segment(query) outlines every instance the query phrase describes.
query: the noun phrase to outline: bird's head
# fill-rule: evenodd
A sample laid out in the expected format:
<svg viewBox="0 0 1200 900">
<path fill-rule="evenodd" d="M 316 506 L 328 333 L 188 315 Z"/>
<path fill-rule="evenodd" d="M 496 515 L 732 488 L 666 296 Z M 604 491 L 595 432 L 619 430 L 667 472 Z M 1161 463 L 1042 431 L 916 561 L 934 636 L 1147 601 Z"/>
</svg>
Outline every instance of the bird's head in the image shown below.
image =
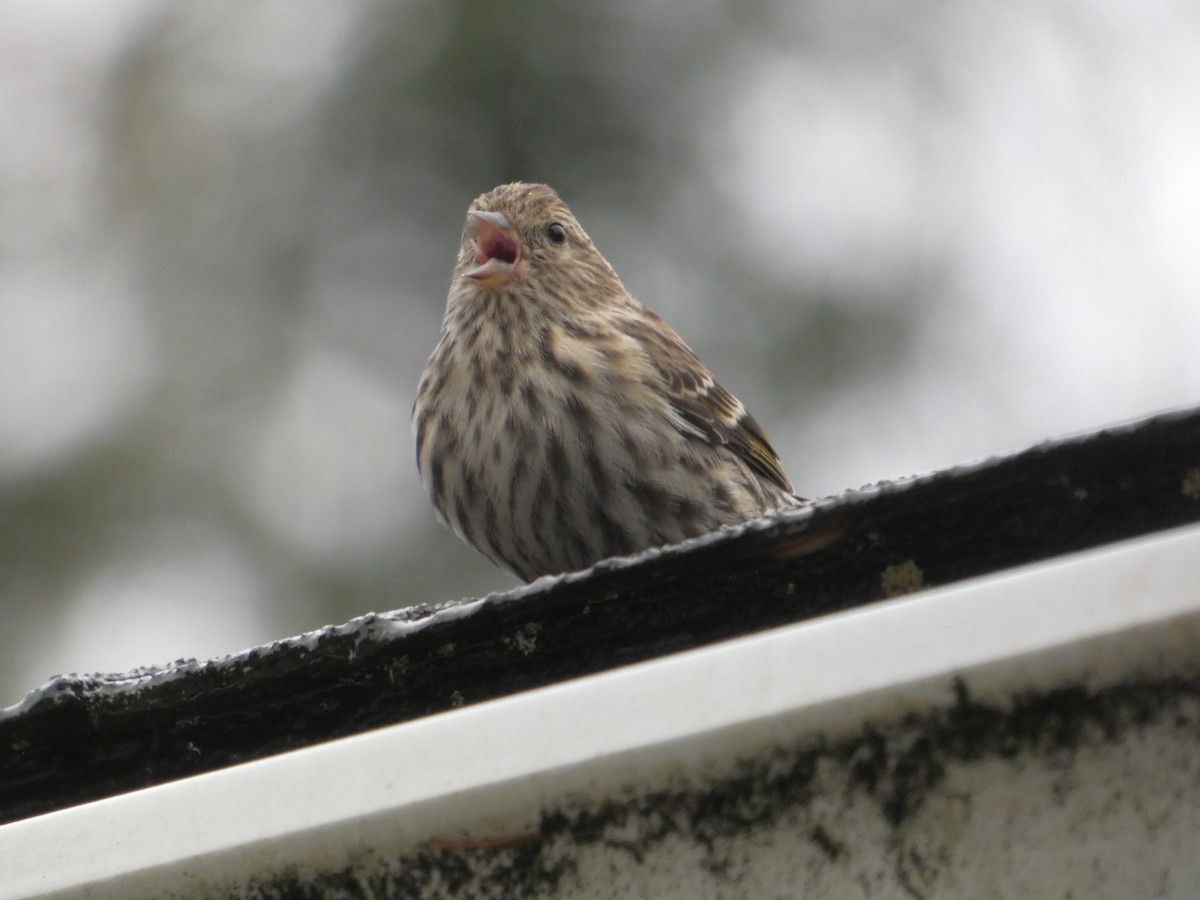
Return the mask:
<svg viewBox="0 0 1200 900">
<path fill-rule="evenodd" d="M 501 186 L 477 198 L 469 209 L 456 271 L 456 278 L 485 290 L 513 289 L 522 284 L 541 287 L 559 294 L 574 289 L 594 289 L 610 281 L 620 287 L 616 276 L 565 204 L 549 186 L 537 184 L 515 183 Z"/>
</svg>

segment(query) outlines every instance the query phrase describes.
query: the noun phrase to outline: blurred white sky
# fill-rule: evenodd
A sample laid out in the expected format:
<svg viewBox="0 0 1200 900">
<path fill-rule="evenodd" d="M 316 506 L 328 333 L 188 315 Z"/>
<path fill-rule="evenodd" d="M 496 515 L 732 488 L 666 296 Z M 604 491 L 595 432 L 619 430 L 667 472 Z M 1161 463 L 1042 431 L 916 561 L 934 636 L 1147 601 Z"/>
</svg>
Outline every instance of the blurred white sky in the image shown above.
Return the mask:
<svg viewBox="0 0 1200 900">
<path fill-rule="evenodd" d="M 907 68 L 886 59 L 874 71 L 851 60 L 836 82 L 784 49 L 729 77 L 728 122 L 717 163 L 736 176 L 753 245 L 795 270 L 814 267 L 848 271 L 933 256 L 950 261 L 912 366 L 899 382 L 855 384 L 826 398 L 818 417 L 794 422 L 789 436 L 780 438 L 800 483 L 809 451 L 821 460 L 817 493 L 983 456 L 1057 435 L 1200 400 L 1200 164 L 1200 22 L 1180 4 L 1010 4 L 981 23 L 949 4 L 939 7 L 948 52 Z M 930 104 L 929 69 L 934 69 L 945 92 Z"/>
<path fill-rule="evenodd" d="M 629 227 L 622 210 L 565 197 L 630 288 L 676 326 L 766 424 L 799 491 L 811 496 L 932 469 L 1200 399 L 1200 15 L 1186 3 L 927 4 L 875 15 L 829 7 L 818 40 L 804 37 L 809 5 L 780 2 L 770 9 L 769 38 L 719 47 L 701 84 L 679 85 L 680 116 L 712 181 L 668 199 L 652 237 Z M 339 74 L 366 4 L 261 2 L 180 8 L 160 0 L 26 0 L 6 4 L 0 57 L 0 488 L 25 491 L 143 427 L 161 443 L 153 478 L 197 486 L 196 510 L 164 526 L 153 512 L 98 521 L 85 560 L 50 578 L 0 582 L 0 605 L 14 626 L 0 683 L 27 690 L 54 672 L 107 670 L 229 652 L 320 623 L 302 576 L 277 561 L 287 555 L 345 574 L 406 547 L 414 559 L 443 540 L 413 470 L 407 419 L 417 376 L 436 336 L 436 312 L 423 293 L 443 291 L 458 240 L 403 215 L 383 226 L 343 222 L 327 209 L 302 304 L 284 331 L 259 332 L 254 303 L 223 302 L 244 283 L 212 246 L 241 240 L 224 211 L 240 209 L 236 179 L 208 198 L 206 175 L 258 152 L 263 164 L 241 185 L 277 193 L 275 217 L 237 227 L 286 239 L 293 195 L 303 182 L 303 151 L 317 140 L 309 112 Z M 804 403 L 805 385 L 782 391 L 758 346 L 770 341 L 774 321 L 690 273 L 671 226 L 699 219 L 715 244 L 760 267 L 782 288 L 828 279 L 865 288 L 847 303 L 901 303 L 870 286 L 921 273 L 923 319 L 907 366 L 883 379 L 871 368 Z M 142 276 L 139 229 L 114 224 L 112 186 L 113 72 L 134 40 L 171 8 L 163 77 L 149 88 L 163 112 L 140 172 L 168 210 L 211 199 L 205 226 L 180 244 L 183 275 Z M 397 571 L 396 602 L 431 601 L 512 583 L 465 552 L 443 581 L 415 569 Z M 690 6 L 626 10 L 638 27 L 671 33 Z M 260 541 L 253 547 L 220 528 L 218 511 L 232 506 Z M 259 356 L 272 361 L 252 390 L 244 379 Z"/>
</svg>

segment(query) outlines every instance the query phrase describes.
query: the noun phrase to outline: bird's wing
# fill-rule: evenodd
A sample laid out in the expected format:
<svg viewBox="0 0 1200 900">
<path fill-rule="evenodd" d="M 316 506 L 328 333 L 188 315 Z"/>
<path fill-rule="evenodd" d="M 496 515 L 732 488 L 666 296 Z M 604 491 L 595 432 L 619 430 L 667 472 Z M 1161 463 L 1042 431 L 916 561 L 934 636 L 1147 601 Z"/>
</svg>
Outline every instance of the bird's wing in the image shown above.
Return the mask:
<svg viewBox="0 0 1200 900">
<path fill-rule="evenodd" d="M 650 358 L 662 377 L 666 387 L 669 401 L 689 430 L 711 443 L 727 447 L 760 475 L 791 494 L 793 489 L 776 452 L 760 426 L 738 399 L 717 382 L 692 350 L 656 314 L 646 311 L 646 315 L 653 320 L 645 330 L 639 329 L 638 336 L 648 348 Z"/>
<path fill-rule="evenodd" d="M 742 403 L 708 375 L 706 381 L 693 389 L 672 389 L 670 402 L 688 424 L 696 429 L 704 439 L 729 448 L 756 472 L 791 494 L 792 487 L 777 454 L 759 424 L 745 409 Z"/>
</svg>

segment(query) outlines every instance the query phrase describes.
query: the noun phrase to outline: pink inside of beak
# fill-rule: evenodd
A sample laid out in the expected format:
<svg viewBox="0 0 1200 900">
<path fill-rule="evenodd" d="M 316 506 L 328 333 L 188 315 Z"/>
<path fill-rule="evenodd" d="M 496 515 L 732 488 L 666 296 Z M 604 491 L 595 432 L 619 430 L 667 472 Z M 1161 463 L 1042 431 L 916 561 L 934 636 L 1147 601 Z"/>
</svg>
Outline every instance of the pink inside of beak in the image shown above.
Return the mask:
<svg viewBox="0 0 1200 900">
<path fill-rule="evenodd" d="M 477 263 L 482 264 L 492 259 L 497 259 L 509 264 L 515 263 L 519 255 L 519 248 L 517 242 L 500 230 L 492 230 L 478 245 L 475 257 Z"/>
</svg>

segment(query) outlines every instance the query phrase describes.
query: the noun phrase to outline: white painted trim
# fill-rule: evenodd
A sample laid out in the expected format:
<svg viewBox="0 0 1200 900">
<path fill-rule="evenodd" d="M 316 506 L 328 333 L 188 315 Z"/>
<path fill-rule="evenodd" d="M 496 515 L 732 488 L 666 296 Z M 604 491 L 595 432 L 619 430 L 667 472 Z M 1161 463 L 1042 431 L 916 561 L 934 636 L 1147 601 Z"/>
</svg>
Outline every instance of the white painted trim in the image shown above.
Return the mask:
<svg viewBox="0 0 1200 900">
<path fill-rule="evenodd" d="M 60 811 L 0 827 L 0 900 L 75 891 L 156 866 L 176 866 L 206 854 L 269 848 L 272 860 L 286 858 L 288 843 L 306 833 L 401 810 L 414 841 L 429 839 L 447 825 L 445 817 L 422 818 L 421 810 L 464 791 L 511 785 L 535 773 L 579 767 L 599 758 L 682 742 L 733 727 L 810 710 L 823 715 L 858 698 L 1028 655 L 1154 626 L 1168 636 L 1176 621 L 1200 622 L 1200 528 L 1192 527 L 1023 568 L 577 680 Z"/>
</svg>

